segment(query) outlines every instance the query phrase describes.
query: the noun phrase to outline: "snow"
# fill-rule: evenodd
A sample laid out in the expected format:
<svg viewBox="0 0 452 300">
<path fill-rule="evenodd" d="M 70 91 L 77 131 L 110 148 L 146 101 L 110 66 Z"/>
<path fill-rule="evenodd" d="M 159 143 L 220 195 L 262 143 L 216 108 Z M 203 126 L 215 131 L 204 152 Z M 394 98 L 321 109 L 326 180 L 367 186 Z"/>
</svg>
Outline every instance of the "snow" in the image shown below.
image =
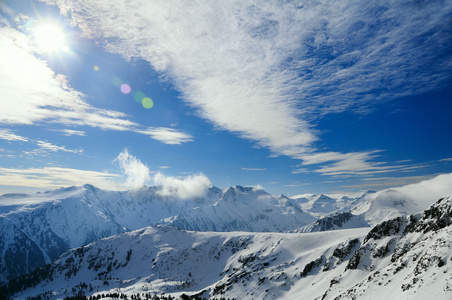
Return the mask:
<svg viewBox="0 0 452 300">
<path fill-rule="evenodd" d="M 204 197 L 182 200 L 178 198 L 159 194 L 158 187 L 144 187 L 137 190 L 120 192 L 102 190 L 90 185 L 60 189 L 36 194 L 9 194 L 0 196 L 0 280 L 4 282 L 19 271 L 31 272 L 39 261 L 48 263 L 57 258 L 49 267 L 53 270 L 53 279 L 43 276 L 37 285 L 15 295 L 19 300 L 53 290 L 55 300 L 73 295 L 73 289 L 82 291 L 88 295 L 120 291 L 127 294 L 140 292 L 165 293 L 174 296 L 200 294 L 204 297 L 218 297 L 246 299 L 423 299 L 452 299 L 452 196 L 444 197 L 452 192 L 452 174 L 445 174 L 421 183 L 374 192 L 370 191 L 360 196 L 333 194 L 314 194 L 291 198 L 284 196 L 275 197 L 262 190 L 239 186 L 221 190 L 212 186 Z M 82 289 L 80 283 L 89 283 L 90 288 Z"/>
<path fill-rule="evenodd" d="M 192 294 L 207 290 L 212 297 L 217 286 L 230 286 L 230 289 L 225 288 L 223 296 L 230 297 L 251 294 L 257 299 L 282 298 L 289 292 L 294 279 L 304 281 L 315 282 L 326 289 L 330 283 L 324 279 L 313 280 L 315 276 L 303 279 L 298 277 L 304 266 L 321 253 L 326 256 L 331 255 L 335 248 L 351 238 L 364 237 L 370 229 L 357 229 L 307 234 L 274 233 L 212 232 L 189 232 L 166 226 L 146 228 L 95 242 L 86 247 L 83 256 L 79 256 L 73 251 L 67 253 L 54 263 L 56 271 L 52 282 L 45 281 L 40 285 L 16 296 L 21 297 L 33 296 L 48 290 L 58 291 L 59 297 L 63 297 L 65 291 L 71 292 L 73 287 L 82 282 L 91 283 L 94 291 L 105 292 L 121 289 L 123 293 L 150 292 L 172 294 L 178 297 L 182 292 Z M 69 278 L 63 274 L 73 267 L 80 270 Z M 108 274 L 99 276 L 114 262 L 117 262 Z M 127 252 L 131 250 L 130 262 L 126 263 Z M 333 272 L 339 274 L 344 270 L 342 266 Z M 243 284 L 228 285 L 236 280 Z M 109 283 L 108 288 L 102 284 L 106 279 Z M 317 295 L 319 290 L 310 292 Z M 100 265 L 99 269 L 94 270 L 96 265 Z M 266 278 L 263 284 L 258 281 Z"/>
<path fill-rule="evenodd" d="M 45 262 L 49 263 L 67 250 L 85 245 L 98 239 L 158 224 L 176 225 L 181 228 L 192 230 L 211 231 L 286 231 L 295 229 L 313 222 L 315 218 L 305 213 L 290 199 L 277 199 L 263 191 L 239 186 L 232 187 L 224 191 L 214 187 L 210 188 L 205 198 L 183 199 L 160 196 L 159 187 L 144 187 L 138 190 L 121 192 L 101 190 L 89 184 L 82 187 L 73 187 L 29 195 L 3 195 L 0 199 L 6 212 L 0 214 L 1 225 L 8 221 L 10 225 L 0 227 L 0 261 L 4 261 L 6 270 L 1 273 L 0 282 L 4 282 L 12 276 L 8 270 L 17 268 L 16 263 L 22 258 L 17 255 L 11 263 L 5 260 L 5 251 L 16 247 L 23 248 L 25 244 L 36 244 L 37 249 L 32 252 L 43 256 Z M 33 268 L 20 264 L 20 270 L 13 273 L 18 275 L 30 272 L 37 265 L 31 264 Z M 28 255 L 28 251 L 26 246 L 23 252 L 17 252 Z"/>
</svg>

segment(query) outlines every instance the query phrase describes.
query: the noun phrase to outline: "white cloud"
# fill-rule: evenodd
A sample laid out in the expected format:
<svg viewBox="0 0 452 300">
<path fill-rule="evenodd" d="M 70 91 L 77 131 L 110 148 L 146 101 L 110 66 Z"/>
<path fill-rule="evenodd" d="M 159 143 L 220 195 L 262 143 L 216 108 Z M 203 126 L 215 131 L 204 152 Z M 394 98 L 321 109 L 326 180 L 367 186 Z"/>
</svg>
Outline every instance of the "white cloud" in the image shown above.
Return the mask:
<svg viewBox="0 0 452 300">
<path fill-rule="evenodd" d="M 22 141 L 27 142 L 28 140 L 28 138 L 21 136 L 17 135 L 12 131 L 8 129 L 1 129 L 0 127 L 0 139 L 11 141 Z"/>
<path fill-rule="evenodd" d="M 268 169 L 264 168 L 248 168 L 242 167 L 241 170 L 250 171 L 265 171 Z"/>
<path fill-rule="evenodd" d="M 62 129 L 64 130 L 59 130 L 64 134 L 62 135 L 69 136 L 84 136 L 86 135 L 84 131 L 76 130 L 66 129 Z"/>
<path fill-rule="evenodd" d="M 22 169 L 8 168 L 0 168 L 0 179 L 1 185 L 9 186 L 32 187 L 46 189 L 71 186 L 77 186 L 89 183 L 102 188 L 115 190 L 124 188 L 123 187 L 114 183 L 114 180 L 118 178 L 120 175 L 103 172 L 100 172 L 58 167 L 48 167 L 44 168 L 26 168 Z"/>
<path fill-rule="evenodd" d="M 158 193 L 162 196 L 166 196 L 175 197 L 181 199 L 188 199 L 203 196 L 211 184 L 210 180 L 203 174 L 192 175 L 181 177 L 166 176 L 159 172 L 158 172 L 151 177 L 149 168 L 145 165 L 137 158 L 129 154 L 127 148 L 113 161 L 119 163 L 121 170 L 126 176 L 125 186 L 128 188 L 139 188 L 146 184 L 150 184 L 158 186 Z"/>
<path fill-rule="evenodd" d="M 445 197 L 452 194 L 452 173 L 447 174 L 442 174 L 435 177 L 431 179 L 421 181 L 418 183 L 411 184 L 401 187 L 395 189 L 403 193 L 420 202 L 425 201 L 429 201 L 426 199 L 433 199 L 435 201 L 442 197 Z M 428 206 L 432 203 L 427 203 Z"/>
<path fill-rule="evenodd" d="M 64 146 L 60 146 L 52 144 L 48 142 L 42 141 L 37 141 L 37 145 L 43 150 L 47 150 L 53 152 L 61 151 L 66 152 L 74 153 L 77 154 L 81 154 L 83 153 L 83 149 L 68 149 Z"/>
<path fill-rule="evenodd" d="M 253 190 L 257 191 L 262 190 L 262 191 L 264 190 L 264 186 L 260 185 L 262 184 L 259 184 L 252 186 Z M 262 197 L 267 197 L 267 195 L 261 195 L 263 196 L 259 196 Z"/>
<path fill-rule="evenodd" d="M 150 173 L 149 168 L 145 165 L 137 158 L 129 154 L 127 149 L 126 149 L 118 155 L 113 162 L 117 162 L 119 165 L 121 170 L 124 174 L 126 176 L 126 180 L 125 185 L 129 188 L 135 189 L 139 188 L 143 186 L 150 181 Z"/>
<path fill-rule="evenodd" d="M 305 168 L 299 168 L 292 170 L 292 172 L 290 173 L 295 174 L 299 174 L 308 173 L 310 172 L 309 169 Z"/>
<path fill-rule="evenodd" d="M 61 151 L 66 152 L 77 154 L 82 154 L 84 149 L 69 149 L 64 146 L 55 145 L 49 142 L 38 140 L 35 141 L 25 137 L 17 135 L 12 131 L 8 129 L 0 129 L 0 139 L 11 141 L 35 142 L 39 148 L 31 151 L 27 152 L 27 154 L 34 155 L 45 155 L 48 151 L 53 152 Z"/>
<path fill-rule="evenodd" d="M 211 184 L 210 180 L 204 174 L 200 174 L 194 175 L 178 178 L 171 176 L 166 176 L 159 172 L 153 176 L 153 181 L 155 186 L 160 186 L 159 193 L 163 196 L 169 196 L 176 197 L 182 199 L 187 199 L 192 198 L 204 196 Z"/>
<path fill-rule="evenodd" d="M 388 188 L 381 191 L 382 194 L 389 190 L 394 190 L 400 193 L 400 196 L 409 198 L 420 204 L 419 211 L 423 210 L 439 199 L 452 194 L 452 173 L 448 174 L 417 176 L 394 178 L 375 178 L 375 182 L 366 182 L 361 185 L 356 185 L 348 186 L 354 189 L 358 188 L 367 189 L 370 187 L 377 188 Z"/>
<path fill-rule="evenodd" d="M 236 1 L 144 1 L 100 0 L 87 2 L 59 0 L 47 0 L 59 6 L 62 12 L 70 15 L 86 34 L 103 42 L 107 50 L 121 54 L 127 58 L 138 57 L 149 61 L 157 71 L 172 79 L 183 95 L 185 100 L 198 109 L 200 115 L 220 128 L 228 130 L 268 148 L 275 153 L 295 157 L 316 151 L 312 144 L 318 139 L 318 135 L 311 125 L 311 121 L 326 114 L 351 110 L 362 113 L 370 110 L 375 104 L 399 97 L 415 94 L 438 88 L 450 78 L 451 56 L 447 54 L 452 23 L 445 22 L 452 10 L 452 3 L 421 2 L 415 5 L 397 1 L 372 2 L 354 1 L 281 2 L 244 0 Z M 355 170 L 370 169 L 364 153 L 353 153 L 324 172 L 342 171 L 349 162 Z"/>
<path fill-rule="evenodd" d="M 186 142 L 193 141 L 193 137 L 190 135 L 179 131 L 172 128 L 160 127 L 152 127 L 145 130 L 137 130 L 137 132 L 147 135 L 154 139 L 166 144 L 181 144 Z"/>
<path fill-rule="evenodd" d="M 375 162 L 374 159 L 379 156 L 375 153 L 379 153 L 382 150 L 373 150 L 375 151 L 343 153 L 333 152 L 321 152 L 313 154 L 301 155 L 300 158 L 304 162 L 299 166 L 312 165 L 322 165 L 313 171 L 314 172 L 324 175 L 335 176 L 347 176 L 345 177 L 360 175 L 372 175 L 380 173 L 385 173 L 397 171 L 402 172 L 410 172 L 427 166 L 425 164 L 401 165 L 390 165 L 380 162 Z M 293 172 L 303 171 L 307 171 L 303 168 L 299 169 Z"/>
</svg>

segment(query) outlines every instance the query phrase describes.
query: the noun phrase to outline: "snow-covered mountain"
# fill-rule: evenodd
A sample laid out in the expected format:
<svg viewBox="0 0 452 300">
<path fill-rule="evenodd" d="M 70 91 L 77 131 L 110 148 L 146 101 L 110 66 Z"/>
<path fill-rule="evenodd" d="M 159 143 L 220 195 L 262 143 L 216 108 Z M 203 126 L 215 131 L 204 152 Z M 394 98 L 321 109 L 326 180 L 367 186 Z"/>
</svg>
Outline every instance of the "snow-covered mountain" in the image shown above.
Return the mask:
<svg viewBox="0 0 452 300">
<path fill-rule="evenodd" d="M 364 227 L 356 230 L 364 232 L 383 221 L 404 217 L 416 213 L 425 209 L 437 199 L 452 192 L 452 174 L 445 174 L 417 184 L 375 192 L 370 191 L 358 196 L 331 194 L 306 195 L 302 197 L 289 198 L 285 196 L 274 197 L 261 190 L 237 186 L 222 190 L 212 186 L 203 197 L 185 200 L 162 195 L 160 187 L 144 187 L 138 190 L 121 192 L 102 190 L 90 185 L 66 188 L 35 194 L 9 194 L 0 196 L 0 283 L 4 283 L 54 260 L 67 250 L 82 246 L 106 237 L 110 237 L 151 226 L 163 226 L 157 228 L 172 228 L 171 225 L 186 230 L 228 232 L 236 231 L 259 232 L 289 232 L 285 234 L 263 234 L 274 245 L 278 244 L 277 238 L 296 239 L 309 232 L 319 232 L 316 238 L 327 239 L 332 236 L 322 232 L 334 230 L 338 238 L 349 229 Z M 187 235 L 207 236 L 228 239 L 234 236 L 262 236 L 254 233 L 185 233 Z M 320 265 L 329 270 L 329 266 L 325 267 L 328 256 L 309 261 L 303 274 Z M 325 240 L 318 250 L 329 252 L 325 248 L 331 241 Z M 360 246 L 365 240 L 356 235 L 355 246 Z M 292 253 L 293 258 L 299 256 L 287 248 L 283 253 Z M 222 277 L 218 280 L 228 285 L 233 284 Z M 332 286 L 331 293 L 340 293 Z M 332 238 L 332 244 L 339 241 Z M 285 261 L 286 266 L 293 265 Z M 234 266 L 238 271 L 240 266 Z"/>
<path fill-rule="evenodd" d="M 427 208 L 438 199 L 452 193 L 452 174 L 443 174 L 428 180 L 413 184 L 407 185 L 402 187 L 386 189 L 376 192 L 370 191 L 355 200 L 356 205 L 351 208 L 351 212 L 355 215 L 364 215 L 367 222 L 372 225 L 400 216 L 404 216 L 425 210 Z"/>
<path fill-rule="evenodd" d="M 292 200 L 286 197 L 280 197 L 276 198 L 262 190 L 255 190 L 252 188 L 237 186 L 227 189 L 221 196 L 219 200 L 212 205 L 200 207 L 192 210 L 185 210 L 169 223 L 185 230 L 226 232 L 231 231 L 266 232 L 278 232 L 287 231 L 296 228 L 302 223 L 308 224 L 316 220 L 315 218 L 305 212 Z"/>
<path fill-rule="evenodd" d="M 383 299 L 387 298 L 400 299 L 452 299 L 452 270 L 451 266 L 452 256 L 452 195 L 438 201 L 422 213 L 397 218 L 385 221 L 373 228 L 367 235 L 363 243 L 348 262 L 345 272 L 333 280 L 331 286 L 324 294 L 335 299 L 352 299 L 354 294 L 366 299 L 374 298 Z"/>
<path fill-rule="evenodd" d="M 102 190 L 90 185 L 80 187 L 71 187 L 31 195 L 21 194 L 5 195 L 0 197 L 3 212 L 0 216 L 0 282 L 4 282 L 33 270 L 37 267 L 54 260 L 66 250 L 85 245 L 99 239 L 157 224 L 173 224 L 182 229 L 208 231 L 239 231 L 260 232 L 271 231 L 275 232 L 292 230 L 313 222 L 315 218 L 305 213 L 288 198 L 276 198 L 261 190 L 236 186 L 223 191 L 215 187 L 210 188 L 204 197 L 186 200 L 160 195 L 158 187 L 145 187 L 138 190 L 122 192 Z"/>
<path fill-rule="evenodd" d="M 362 194 L 357 194 L 352 197 L 346 195 L 338 194 L 304 194 L 292 197 L 293 200 L 297 202 L 304 211 L 317 218 L 322 218 L 329 215 L 350 211 L 353 207 L 361 201 Z"/>
<path fill-rule="evenodd" d="M 425 210 L 428 207 L 436 200 L 452 193 L 452 174 L 442 174 L 431 179 L 422 181 L 418 183 L 395 188 L 391 188 L 378 191 L 374 191 L 370 190 L 360 195 L 324 194 L 305 194 L 292 197 L 292 199 L 299 204 L 303 211 L 321 220 L 325 218 L 324 222 L 328 223 L 335 222 L 337 227 L 328 226 L 332 229 L 337 228 L 351 228 L 339 226 L 340 220 L 349 224 L 348 226 L 355 227 L 355 225 L 348 220 L 350 216 L 352 220 L 364 218 L 365 222 L 371 225 L 375 225 L 385 220 L 388 220 L 400 216 L 404 216 Z M 307 228 L 298 230 L 301 232 L 306 232 Z M 348 215 L 342 213 L 351 213 L 352 216 Z"/>
<path fill-rule="evenodd" d="M 333 214 L 319 219 L 312 223 L 296 230 L 291 232 L 307 233 L 312 232 L 316 232 L 336 230 L 340 229 L 361 228 L 370 226 L 368 222 L 365 219 L 364 215 L 355 215 L 349 212 L 343 212 L 341 213 Z"/>
<path fill-rule="evenodd" d="M 423 212 L 385 221 L 371 228 L 350 229 L 312 233 L 297 233 L 189 232 L 165 225 L 137 230 L 94 242 L 87 246 L 68 251 L 53 263 L 17 280 L 13 280 L 0 292 L 11 291 L 18 299 L 44 294 L 51 299 L 60 298 L 80 292 L 86 295 L 98 295 L 109 292 L 132 293 L 166 294 L 174 296 L 189 295 L 244 299 L 446 299 L 452 299 L 452 195 L 439 200 Z"/>
</svg>

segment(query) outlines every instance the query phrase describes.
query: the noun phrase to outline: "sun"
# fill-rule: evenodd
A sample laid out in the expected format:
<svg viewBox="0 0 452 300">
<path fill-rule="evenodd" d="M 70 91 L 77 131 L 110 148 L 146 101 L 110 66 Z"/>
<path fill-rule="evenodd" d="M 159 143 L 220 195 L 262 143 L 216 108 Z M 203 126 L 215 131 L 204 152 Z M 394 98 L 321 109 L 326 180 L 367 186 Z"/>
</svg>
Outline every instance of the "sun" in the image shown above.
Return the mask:
<svg viewBox="0 0 452 300">
<path fill-rule="evenodd" d="M 66 38 L 65 33 L 60 25 L 53 23 L 45 23 L 36 27 L 34 34 L 36 43 L 40 50 L 44 52 L 66 51 L 68 48 L 66 44 Z"/>
</svg>

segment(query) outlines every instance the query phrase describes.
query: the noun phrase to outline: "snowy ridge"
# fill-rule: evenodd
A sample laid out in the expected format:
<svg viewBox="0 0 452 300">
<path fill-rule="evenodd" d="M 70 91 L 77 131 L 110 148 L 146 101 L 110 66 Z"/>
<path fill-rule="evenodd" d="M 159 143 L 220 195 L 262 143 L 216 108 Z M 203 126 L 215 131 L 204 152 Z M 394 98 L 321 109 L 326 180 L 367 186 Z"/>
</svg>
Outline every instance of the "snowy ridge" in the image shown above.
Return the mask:
<svg viewBox="0 0 452 300">
<path fill-rule="evenodd" d="M 313 234 L 267 233 L 238 233 L 186 232 L 170 226 L 160 226 L 143 229 L 95 242 L 85 247 L 72 250 L 63 255 L 51 265 L 21 279 L 10 283 L 9 290 L 16 289 L 29 280 L 38 278 L 41 283 L 14 296 L 21 298 L 35 296 L 50 291 L 56 293 L 53 298 L 60 298 L 73 293 L 73 288 L 87 294 L 94 294 L 120 290 L 124 293 L 150 292 L 157 294 L 164 293 L 178 296 L 182 294 L 199 294 L 206 298 L 218 296 L 245 299 L 265 299 L 284 298 L 294 285 L 294 281 L 303 280 L 311 281 L 312 277 L 302 274 L 306 265 L 320 253 L 329 259 L 331 272 L 338 275 L 346 266 L 337 263 L 339 259 L 334 252 L 349 244 L 351 240 L 356 241 L 365 237 L 369 229 L 356 229 L 335 233 L 329 232 Z M 318 278 L 318 285 L 326 289 L 329 285 L 329 280 Z M 321 290 L 312 290 L 316 297 L 321 295 Z M 358 246 L 360 242 L 354 242 L 352 248 Z M 343 257 L 352 255 L 351 251 Z"/>
<path fill-rule="evenodd" d="M 317 232 L 341 229 L 362 228 L 370 226 L 365 219 L 363 215 L 355 215 L 349 212 L 343 212 L 341 213 L 333 214 L 319 219 L 312 223 L 296 230 L 291 232 L 307 233 L 312 232 Z"/>
<path fill-rule="evenodd" d="M 450 262 L 452 258 L 452 195 L 439 200 L 421 214 L 417 214 L 406 217 L 399 217 L 382 223 L 376 226 L 369 232 L 360 248 L 356 251 L 346 267 L 346 272 L 335 279 L 331 286 L 325 294 L 334 299 L 353 299 L 358 295 L 364 298 L 378 298 L 383 299 L 387 297 L 399 299 L 450 299 L 452 295 L 452 270 Z M 362 281 L 363 272 L 367 273 Z"/>
<path fill-rule="evenodd" d="M 428 180 L 423 181 L 418 183 L 396 188 L 392 188 L 376 192 L 370 192 L 366 193 L 356 201 L 356 205 L 351 210 L 352 213 L 357 215 L 361 214 L 364 215 L 366 220 L 369 224 L 374 225 L 386 220 L 401 216 L 412 214 L 425 210 L 438 199 L 446 196 L 452 194 L 452 174 L 443 174 Z"/>
<path fill-rule="evenodd" d="M 66 188 L 35 194 L 7 194 L 0 197 L 0 283 L 4 283 L 54 260 L 67 250 L 107 237 L 155 225 L 174 225 L 181 229 L 204 231 L 293 232 L 304 233 L 336 230 L 335 234 L 346 232 L 344 229 L 374 226 L 382 221 L 401 220 L 414 225 L 422 216 L 416 212 L 424 210 L 437 199 L 439 194 L 452 193 L 452 174 L 446 174 L 417 184 L 375 192 L 369 192 L 354 198 L 342 195 L 308 195 L 291 198 L 284 196 L 274 197 L 261 190 L 237 186 L 222 190 L 211 186 L 204 197 L 183 200 L 161 195 L 159 187 L 144 187 L 138 190 L 121 192 L 101 190 L 91 185 Z M 328 271 L 337 264 L 337 259 L 324 255 L 310 258 L 300 275 L 305 278 Z M 343 245 L 343 250 L 337 250 L 335 254 L 348 253 L 365 241 L 356 236 L 351 244 Z M 431 222 L 416 223 L 435 227 L 438 212 L 432 213 Z M 438 222 L 447 224 L 450 213 Z M 391 247 L 386 245 L 378 251 L 388 252 Z M 311 210 L 318 219 L 302 209 L 304 207 Z M 332 284 L 331 293 L 340 294 Z M 371 261 L 377 259 L 372 255 L 364 260 Z M 223 283 L 231 287 L 235 282 L 227 281 Z M 353 273 L 355 269 L 349 268 L 345 274 Z M 384 266 L 376 260 L 374 266 Z M 372 270 L 364 268 L 366 272 Z"/>
<path fill-rule="evenodd" d="M 82 246 L 99 239 L 157 224 L 175 225 L 183 229 L 207 231 L 245 231 L 256 232 L 293 230 L 312 222 L 316 219 L 305 213 L 289 199 L 277 199 L 263 191 L 238 186 L 222 191 L 215 187 L 210 188 L 205 197 L 185 200 L 172 197 L 167 197 L 159 195 L 159 187 L 144 187 L 138 190 L 122 192 L 102 190 L 91 185 L 80 187 L 73 187 L 29 195 L 5 195 L 0 197 L 0 203 L 6 204 L 3 208 L 4 213 L 0 215 L 0 283 L 30 272 L 36 268 L 50 262 L 69 249 Z M 23 200 L 26 205 L 17 205 Z"/>
<path fill-rule="evenodd" d="M 126 294 L 146 292 L 158 294 L 163 292 L 177 297 L 184 293 L 208 298 L 217 296 L 241 299 L 346 299 L 421 299 L 427 298 L 444 300 L 452 298 L 452 195 L 439 200 L 423 212 L 382 222 L 372 228 L 351 229 L 304 234 L 290 233 L 241 233 L 189 232 L 168 226 L 151 227 L 101 240 L 84 247 L 68 251 L 52 264 L 18 280 L 11 281 L 8 291 L 17 291 L 15 297 L 24 298 L 52 291 L 51 299 L 64 297 L 79 291 L 89 296 L 119 290 Z M 30 283 L 32 287 L 19 291 Z"/>
<path fill-rule="evenodd" d="M 202 207 L 189 211 L 184 211 L 180 214 L 170 223 L 182 229 L 200 231 L 216 231 L 220 232 L 235 231 L 262 232 L 280 232 L 289 230 L 295 228 L 301 224 L 308 224 L 316 220 L 314 217 L 302 211 L 300 207 L 289 198 L 281 197 L 277 199 L 264 191 L 260 190 L 255 191 L 250 188 L 244 188 L 240 186 L 228 188 L 226 191 L 214 205 Z"/>
</svg>

